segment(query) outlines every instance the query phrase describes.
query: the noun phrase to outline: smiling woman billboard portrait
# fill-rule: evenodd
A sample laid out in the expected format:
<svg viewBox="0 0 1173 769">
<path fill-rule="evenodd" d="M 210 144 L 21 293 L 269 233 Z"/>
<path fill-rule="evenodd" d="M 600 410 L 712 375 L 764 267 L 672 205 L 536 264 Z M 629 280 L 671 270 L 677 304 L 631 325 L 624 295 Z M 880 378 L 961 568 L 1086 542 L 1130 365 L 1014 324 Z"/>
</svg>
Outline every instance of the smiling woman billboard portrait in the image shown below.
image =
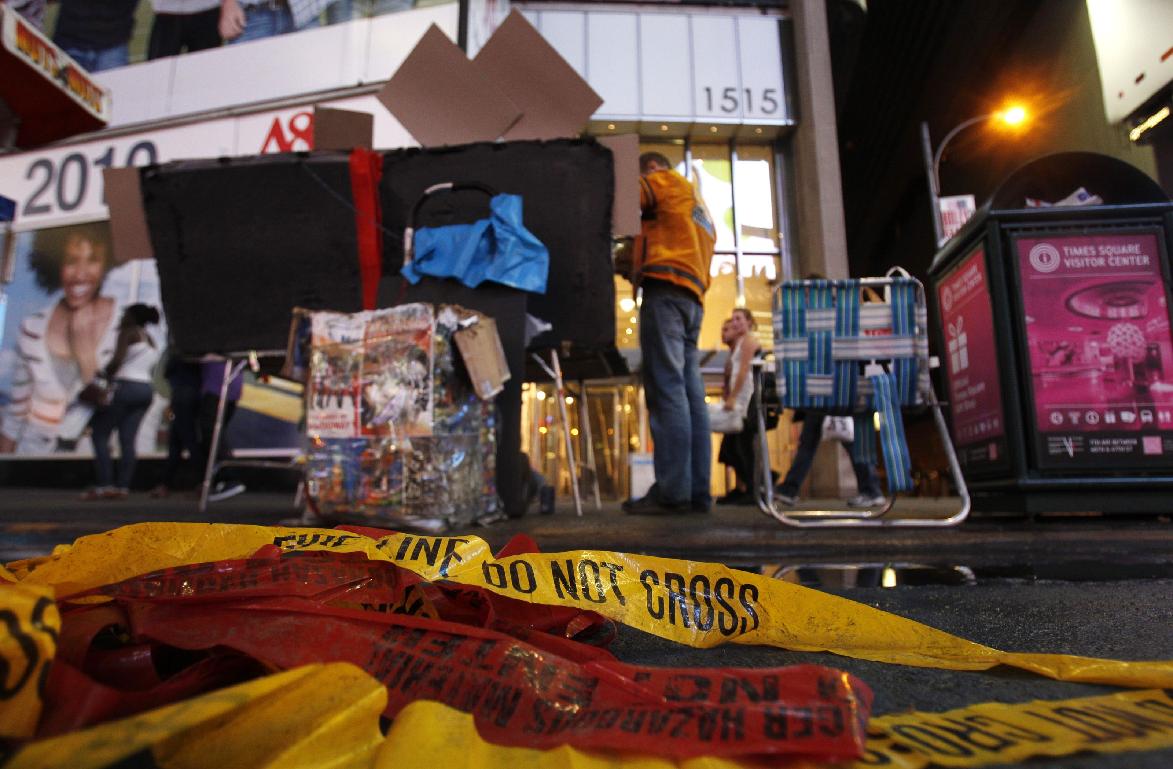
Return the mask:
<svg viewBox="0 0 1173 769">
<path fill-rule="evenodd" d="M 7 287 L 8 311 L 0 346 L 0 454 L 43 455 L 75 451 L 92 414 L 90 407 L 78 402 L 77 395 L 109 362 L 115 348 L 118 319 L 124 306 L 134 301 L 158 301 L 158 283 L 152 265 L 140 261 L 116 265 L 107 222 L 52 228 L 16 235 L 14 280 Z"/>
</svg>

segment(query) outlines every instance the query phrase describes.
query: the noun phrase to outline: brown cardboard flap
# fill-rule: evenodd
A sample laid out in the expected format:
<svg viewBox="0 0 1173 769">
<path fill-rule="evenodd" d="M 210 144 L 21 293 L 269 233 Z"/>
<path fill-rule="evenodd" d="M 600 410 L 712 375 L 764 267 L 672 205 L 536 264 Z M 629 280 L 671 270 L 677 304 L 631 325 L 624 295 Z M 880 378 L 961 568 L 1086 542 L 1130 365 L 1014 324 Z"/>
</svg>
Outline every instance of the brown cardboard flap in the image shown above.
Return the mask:
<svg viewBox="0 0 1173 769">
<path fill-rule="evenodd" d="M 612 215 L 612 230 L 615 237 L 639 236 L 641 229 L 641 215 L 639 199 L 639 138 L 637 134 L 625 135 L 600 137 L 598 141 L 612 151 L 614 166 L 614 182 L 615 188 Z"/>
<path fill-rule="evenodd" d="M 337 150 L 348 151 L 356 148 L 373 149 L 373 115 L 369 113 L 331 108 L 314 105 L 314 150 Z"/>
<path fill-rule="evenodd" d="M 522 110 L 522 117 L 503 135 L 506 140 L 538 139 L 543 140 L 578 136 L 603 100 L 560 54 L 541 35 L 519 11 L 513 10 L 473 60 L 476 69 L 493 82 Z"/>
<path fill-rule="evenodd" d="M 469 61 L 462 50 L 433 24 L 392 77 L 378 93 L 377 98 L 423 146 L 430 147 L 496 140 L 520 117 L 521 111 L 501 90 L 489 75 Z"/>
<path fill-rule="evenodd" d="M 497 328 L 495 320 L 485 315 L 479 315 L 475 324 L 455 332 L 454 338 L 468 372 L 474 388 L 480 398 L 487 400 L 494 397 L 504 389 L 504 384 L 511 376 Z"/>
<path fill-rule="evenodd" d="M 120 263 L 133 259 L 153 259 L 154 254 L 142 204 L 139 168 L 104 168 L 103 172 L 104 196 L 108 208 L 115 262 Z"/>
</svg>

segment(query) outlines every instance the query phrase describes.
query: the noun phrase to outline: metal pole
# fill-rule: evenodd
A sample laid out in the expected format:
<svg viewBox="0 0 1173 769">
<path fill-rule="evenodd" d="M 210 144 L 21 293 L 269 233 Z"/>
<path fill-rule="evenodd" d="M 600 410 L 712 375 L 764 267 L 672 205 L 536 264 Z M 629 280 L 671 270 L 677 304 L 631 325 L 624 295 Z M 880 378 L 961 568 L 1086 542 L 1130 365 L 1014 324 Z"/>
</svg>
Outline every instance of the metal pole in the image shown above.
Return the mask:
<svg viewBox="0 0 1173 769">
<path fill-rule="evenodd" d="M 971 126 L 994 118 L 999 113 L 986 113 L 968 119 L 962 122 L 949 131 L 942 140 L 935 152 L 932 150 L 927 122 L 921 122 L 921 128 L 922 150 L 926 167 L 926 174 L 930 188 L 930 201 L 932 210 L 935 240 L 934 248 L 941 246 L 944 239 L 940 217 L 940 186 L 939 171 L 940 161 L 946 147 L 958 133 Z"/>
<path fill-rule="evenodd" d="M 558 352 L 551 350 L 551 363 L 554 371 L 559 413 L 561 418 L 564 440 L 567 453 L 568 473 L 574 498 L 576 513 L 580 518 L 582 515 L 582 505 L 578 474 L 578 467 L 569 428 L 569 422 L 565 399 L 564 383 L 557 353 Z"/>
<path fill-rule="evenodd" d="M 587 390 L 585 382 L 580 382 L 579 395 L 579 409 L 580 435 L 585 443 L 585 450 L 584 454 L 585 466 L 591 471 L 594 502 L 596 510 L 601 509 L 600 490 L 597 465 L 590 421 L 589 405 L 587 398 Z"/>
<path fill-rule="evenodd" d="M 225 363 L 224 377 L 222 381 L 207 461 L 199 499 L 198 512 L 202 513 L 206 512 L 212 479 L 216 470 L 216 457 L 221 437 L 227 392 L 231 381 L 242 372 L 248 360 L 242 360 L 234 366 L 231 360 L 227 359 Z"/>
<path fill-rule="evenodd" d="M 939 181 L 937 177 L 933 151 L 927 122 L 921 122 L 921 139 L 924 164 L 929 193 L 929 198 L 934 237 L 934 250 L 940 246 L 943 236 L 939 206 Z"/>
<path fill-rule="evenodd" d="M 742 270 L 742 259 L 743 255 L 741 242 L 740 221 L 738 214 L 736 185 L 738 156 L 736 139 L 731 139 L 730 144 L 730 176 L 733 228 L 736 297 L 735 302 L 735 307 L 745 307 L 745 285 Z"/>
</svg>

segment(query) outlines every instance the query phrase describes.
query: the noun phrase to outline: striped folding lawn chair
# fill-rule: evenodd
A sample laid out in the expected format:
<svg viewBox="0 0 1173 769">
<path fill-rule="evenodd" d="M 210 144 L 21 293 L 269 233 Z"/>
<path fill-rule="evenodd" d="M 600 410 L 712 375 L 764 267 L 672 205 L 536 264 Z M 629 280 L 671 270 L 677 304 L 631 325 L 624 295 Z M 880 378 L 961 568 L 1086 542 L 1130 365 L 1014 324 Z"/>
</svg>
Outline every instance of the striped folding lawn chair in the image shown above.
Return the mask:
<svg viewBox="0 0 1173 769">
<path fill-rule="evenodd" d="M 936 362 L 929 354 L 927 308 L 923 284 L 898 267 L 882 278 L 788 281 L 775 288 L 773 299 L 774 360 L 778 393 L 784 407 L 819 413 L 854 417 L 855 438 L 851 445 L 852 461 L 877 462 L 877 440 L 886 471 L 889 495 L 886 505 L 874 510 L 805 510 L 791 515 L 774 501 L 764 423 L 759 425 L 757 480 L 759 507 L 782 523 L 797 526 L 949 526 L 959 524 L 969 513 L 970 499 L 929 372 Z M 960 509 L 945 518 L 902 518 L 891 515 L 896 495 L 913 489 L 911 461 L 903 427 L 904 409 L 931 408 L 960 499 Z M 882 301 L 861 302 L 864 292 Z"/>
</svg>

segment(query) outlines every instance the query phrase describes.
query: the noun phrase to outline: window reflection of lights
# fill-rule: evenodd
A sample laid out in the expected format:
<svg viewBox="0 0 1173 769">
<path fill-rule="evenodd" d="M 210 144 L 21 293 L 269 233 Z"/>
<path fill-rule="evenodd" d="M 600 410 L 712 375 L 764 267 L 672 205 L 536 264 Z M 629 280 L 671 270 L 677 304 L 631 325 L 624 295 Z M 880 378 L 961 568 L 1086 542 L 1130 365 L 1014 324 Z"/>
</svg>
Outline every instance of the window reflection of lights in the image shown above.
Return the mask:
<svg viewBox="0 0 1173 769">
<path fill-rule="evenodd" d="M 564 400 L 567 405 L 573 405 L 575 401 L 574 397 L 572 396 L 566 396 Z"/>
<path fill-rule="evenodd" d="M 719 129 L 715 126 L 711 126 L 710 128 L 710 132 L 713 133 L 717 133 Z"/>
<path fill-rule="evenodd" d="M 624 313 L 629 313 L 636 307 L 636 301 L 629 297 L 625 297 L 619 300 L 619 306 Z"/>
<path fill-rule="evenodd" d="M 578 428 L 572 428 L 570 431 L 571 436 L 578 436 L 579 432 Z"/>
<path fill-rule="evenodd" d="M 629 327 L 625 329 L 625 334 L 629 336 L 633 335 L 633 330 Z"/>
<path fill-rule="evenodd" d="M 873 419 L 874 427 L 878 432 L 881 428 L 881 417 L 880 412 L 874 412 Z"/>
<path fill-rule="evenodd" d="M 631 408 L 630 404 L 625 404 L 623 408 L 625 413 L 629 413 L 631 412 Z"/>
<path fill-rule="evenodd" d="M 544 426 L 539 426 L 538 431 L 539 433 L 544 435 L 548 433 L 548 428 Z"/>
<path fill-rule="evenodd" d="M 895 570 L 890 567 L 884 567 L 882 571 L 881 582 L 881 586 L 885 588 L 891 588 L 897 586 L 897 575 Z"/>
<path fill-rule="evenodd" d="M 549 459 L 556 459 L 556 454 L 552 451 L 548 451 L 546 454 L 546 458 Z"/>
<path fill-rule="evenodd" d="M 763 132 L 762 128 L 758 127 L 759 128 L 755 128 L 755 134 L 759 135 L 763 133 Z"/>
<path fill-rule="evenodd" d="M 667 132 L 669 129 L 668 125 L 664 124 L 663 123 L 660 127 L 661 132 Z"/>
<path fill-rule="evenodd" d="M 706 404 L 708 404 L 712 402 L 712 400 L 711 396 L 705 396 L 704 400 Z"/>
<path fill-rule="evenodd" d="M 634 324 L 638 323 L 638 320 L 636 316 L 632 316 L 628 319 L 630 323 Z"/>
<path fill-rule="evenodd" d="M 536 390 L 535 395 L 536 399 L 540 401 L 544 400 L 546 397 L 546 393 L 541 390 Z"/>
<path fill-rule="evenodd" d="M 615 130 L 617 126 L 613 123 L 609 123 L 607 127 L 608 127 L 608 130 Z"/>
</svg>

